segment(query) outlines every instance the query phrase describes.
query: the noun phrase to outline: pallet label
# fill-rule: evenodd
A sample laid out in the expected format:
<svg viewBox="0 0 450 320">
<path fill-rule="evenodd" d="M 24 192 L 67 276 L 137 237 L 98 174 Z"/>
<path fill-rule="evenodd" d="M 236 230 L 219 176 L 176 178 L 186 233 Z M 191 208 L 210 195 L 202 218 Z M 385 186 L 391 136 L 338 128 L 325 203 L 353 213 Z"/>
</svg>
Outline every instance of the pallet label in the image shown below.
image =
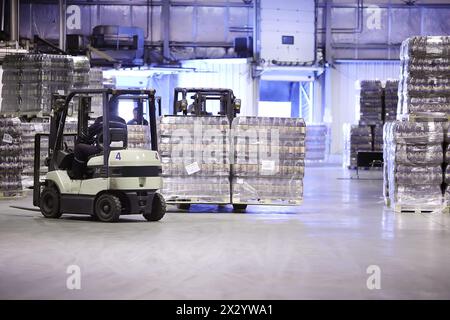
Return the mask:
<svg viewBox="0 0 450 320">
<path fill-rule="evenodd" d="M 193 174 L 200 171 L 201 170 L 197 162 L 194 162 L 190 164 L 185 166 L 186 171 L 188 175 L 192 175 Z"/>
<path fill-rule="evenodd" d="M 12 144 L 13 142 L 13 140 L 12 136 L 6 133 L 4 133 L 2 141 L 5 143 Z"/>
</svg>

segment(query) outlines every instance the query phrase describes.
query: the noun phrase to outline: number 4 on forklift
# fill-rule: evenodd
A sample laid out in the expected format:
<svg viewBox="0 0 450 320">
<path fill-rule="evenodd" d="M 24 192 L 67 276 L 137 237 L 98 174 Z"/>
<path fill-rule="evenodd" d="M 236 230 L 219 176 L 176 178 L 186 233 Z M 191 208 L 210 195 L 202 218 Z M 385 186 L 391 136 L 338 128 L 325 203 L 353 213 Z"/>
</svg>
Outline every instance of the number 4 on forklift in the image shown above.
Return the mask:
<svg viewBox="0 0 450 320">
<path fill-rule="evenodd" d="M 224 315 L 261 315 L 263 314 L 268 315 L 272 314 L 272 306 L 270 305 L 264 306 L 266 305 L 220 305 L 220 309 L 214 309 L 210 307 L 191 307 L 183 304 L 183 306 L 177 307 L 177 315 L 202 315 L 206 318 L 211 313 L 219 314 Z"/>
</svg>

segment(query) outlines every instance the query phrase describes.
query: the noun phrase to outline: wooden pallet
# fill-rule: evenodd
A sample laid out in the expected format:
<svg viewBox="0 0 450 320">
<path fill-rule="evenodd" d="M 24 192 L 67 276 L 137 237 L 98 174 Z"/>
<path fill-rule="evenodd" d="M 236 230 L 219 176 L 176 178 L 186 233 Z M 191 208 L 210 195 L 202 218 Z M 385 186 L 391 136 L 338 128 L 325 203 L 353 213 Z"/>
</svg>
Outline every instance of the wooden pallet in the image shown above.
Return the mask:
<svg viewBox="0 0 450 320">
<path fill-rule="evenodd" d="M 443 204 L 441 205 L 406 205 L 396 204 L 393 209 L 395 213 L 410 213 L 421 214 L 440 213 L 448 213 L 448 207 Z"/>
<path fill-rule="evenodd" d="M 299 200 L 293 200 L 271 199 L 247 199 L 233 198 L 232 200 L 232 204 L 236 204 L 257 205 L 263 205 L 284 206 L 298 206 L 302 204 L 303 203 L 303 199 Z"/>
<path fill-rule="evenodd" d="M 21 198 L 26 196 L 27 195 L 29 190 L 15 190 L 11 191 L 0 191 L 0 200 L 8 200 Z"/>
<path fill-rule="evenodd" d="M 228 197 L 220 199 L 219 201 L 212 201 L 214 200 L 209 201 L 204 198 L 192 197 L 188 198 L 178 199 L 169 199 L 171 198 L 166 199 L 166 203 L 169 204 L 215 204 L 219 205 L 226 204 L 230 204 L 230 200 Z"/>
</svg>

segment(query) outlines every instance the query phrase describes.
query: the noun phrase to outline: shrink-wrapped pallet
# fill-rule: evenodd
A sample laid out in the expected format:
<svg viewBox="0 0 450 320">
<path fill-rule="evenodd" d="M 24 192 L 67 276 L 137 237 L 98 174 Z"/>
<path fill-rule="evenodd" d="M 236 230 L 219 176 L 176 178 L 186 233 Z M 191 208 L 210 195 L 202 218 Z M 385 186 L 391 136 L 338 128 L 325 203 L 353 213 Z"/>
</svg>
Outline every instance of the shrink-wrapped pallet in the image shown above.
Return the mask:
<svg viewBox="0 0 450 320">
<path fill-rule="evenodd" d="M 344 134 L 344 144 L 343 161 L 344 167 L 349 168 L 356 168 L 357 164 L 357 153 L 361 151 L 372 151 L 373 147 L 373 141 L 372 130 L 371 126 L 365 125 L 360 125 L 344 124 L 343 128 Z"/>
<path fill-rule="evenodd" d="M 450 37 L 446 36 L 423 36 L 409 38 L 402 42 L 400 53 L 401 65 L 398 111 L 399 117 L 406 114 L 412 115 L 425 112 L 430 113 L 444 113 L 450 116 Z"/>
<path fill-rule="evenodd" d="M 388 180 L 388 193 L 391 206 L 402 211 L 406 209 L 426 208 L 429 207 L 438 208 L 443 205 L 443 198 L 442 189 L 443 177 L 442 166 L 444 159 L 443 145 L 445 124 L 440 122 L 401 122 L 398 121 L 386 124 L 385 132 L 387 136 L 386 139 L 386 153 L 385 158 L 387 162 L 385 169 L 385 176 Z"/>
<path fill-rule="evenodd" d="M 230 127 L 228 119 L 224 117 L 207 116 L 203 117 L 185 116 L 164 116 L 159 119 L 158 126 L 158 147 L 161 158 L 163 179 L 163 194 L 168 202 L 211 203 L 230 203 L 230 162 L 229 158 L 230 148 Z"/>
<path fill-rule="evenodd" d="M 386 122 L 391 121 L 395 121 L 397 118 L 398 95 L 398 90 L 399 82 L 398 80 L 387 80 L 384 87 L 384 121 Z"/>
<path fill-rule="evenodd" d="M 383 94 L 383 90 L 382 86 L 381 81 L 375 80 L 364 80 L 358 82 L 359 92 L 359 110 L 360 114 L 359 125 L 382 125 L 383 121 L 383 117 L 382 113 L 383 109 L 383 99 L 382 101 Z"/>
<path fill-rule="evenodd" d="M 329 150 L 329 128 L 326 124 L 322 123 L 320 124 L 307 124 L 306 129 L 305 144 L 306 156 L 305 160 L 311 162 L 318 162 L 325 161 L 327 157 Z"/>
<path fill-rule="evenodd" d="M 0 165 L 1 169 L 0 174 L 0 197 L 13 197 L 21 194 L 22 187 L 21 180 L 21 172 L 23 168 L 22 149 L 22 133 L 20 129 L 20 120 L 16 118 L 0 118 Z"/>
<path fill-rule="evenodd" d="M 104 88 L 103 81 L 103 73 L 102 69 L 96 68 L 91 68 L 89 72 L 89 83 L 88 88 L 91 89 L 100 89 Z M 92 116 L 94 117 L 98 117 L 102 115 L 103 101 L 102 96 L 100 95 L 93 95 L 91 101 L 91 108 Z"/>
<path fill-rule="evenodd" d="M 253 204 L 278 204 L 295 205 L 301 203 L 303 196 L 304 160 L 305 156 L 305 124 L 303 119 L 282 118 L 238 117 L 233 120 L 231 133 L 232 139 L 232 203 Z"/>
<path fill-rule="evenodd" d="M 3 84 L 2 97 L 2 113 L 14 113 L 19 112 L 23 114 L 37 114 L 42 113 L 44 116 L 50 114 L 52 94 L 60 92 L 66 93 L 70 90 L 73 80 L 73 60 L 68 56 L 62 55 L 40 54 L 15 54 L 6 56 L 3 63 L 4 73 L 2 79 Z"/>
</svg>

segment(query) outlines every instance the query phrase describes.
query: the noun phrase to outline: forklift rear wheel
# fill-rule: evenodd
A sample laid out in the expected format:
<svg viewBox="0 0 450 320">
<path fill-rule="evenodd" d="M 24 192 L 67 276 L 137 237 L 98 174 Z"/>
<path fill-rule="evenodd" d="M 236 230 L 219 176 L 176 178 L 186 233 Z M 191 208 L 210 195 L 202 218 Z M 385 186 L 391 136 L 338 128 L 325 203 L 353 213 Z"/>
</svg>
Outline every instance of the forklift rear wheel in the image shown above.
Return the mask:
<svg viewBox="0 0 450 320">
<path fill-rule="evenodd" d="M 40 196 L 40 210 L 44 217 L 49 218 L 54 218 L 52 219 L 60 218 L 62 214 L 60 211 L 60 198 L 59 193 L 54 187 L 45 186 Z"/>
<path fill-rule="evenodd" d="M 178 209 L 185 210 L 189 210 L 190 208 L 190 204 L 178 204 L 177 207 Z"/>
<path fill-rule="evenodd" d="M 95 214 L 98 219 L 103 222 L 117 222 L 122 212 L 122 205 L 119 198 L 114 195 L 106 193 L 98 197 L 95 203 Z"/>
<path fill-rule="evenodd" d="M 233 204 L 233 211 L 236 212 L 244 212 L 246 210 L 247 206 L 247 204 Z"/>
<path fill-rule="evenodd" d="M 153 198 L 152 207 L 152 211 L 148 214 L 143 214 L 144 218 L 148 221 L 157 221 L 161 220 L 164 216 L 166 212 L 166 203 L 162 195 L 158 193 L 156 193 Z"/>
</svg>

